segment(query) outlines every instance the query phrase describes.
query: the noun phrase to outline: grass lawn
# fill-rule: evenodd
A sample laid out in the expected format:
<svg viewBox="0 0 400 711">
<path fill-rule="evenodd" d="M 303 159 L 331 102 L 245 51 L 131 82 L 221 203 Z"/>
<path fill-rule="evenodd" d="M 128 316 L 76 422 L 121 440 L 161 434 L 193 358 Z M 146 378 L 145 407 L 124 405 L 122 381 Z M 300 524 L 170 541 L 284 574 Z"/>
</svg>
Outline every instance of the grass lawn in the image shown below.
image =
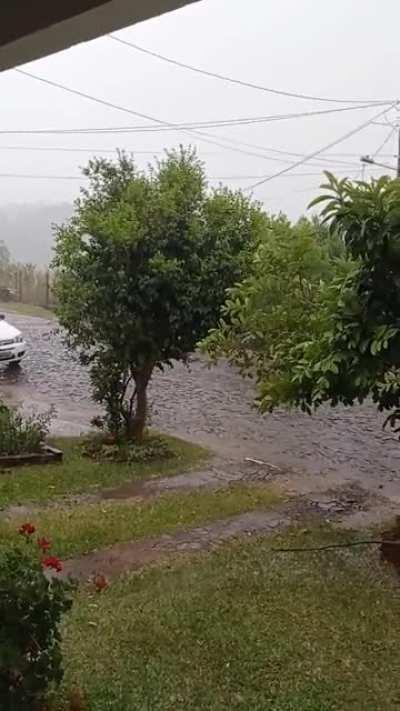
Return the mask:
<svg viewBox="0 0 400 711">
<path fill-rule="evenodd" d="M 98 596 L 81 591 L 65 624 L 63 642 L 66 664 L 65 686 L 85 690 L 90 711 L 220 711 L 234 709 L 246 711 L 390 711 L 400 706 L 399 672 L 400 620 L 400 597 L 397 581 L 378 562 L 376 550 L 347 549 L 320 553 L 273 554 L 270 547 L 312 545 L 352 537 L 328 529 L 291 530 L 279 536 L 233 544 L 213 553 L 167 568 L 152 569 L 113 584 Z"/>
<path fill-rule="evenodd" d="M 56 318 L 54 312 L 48 309 L 38 306 L 16 302 L 8 302 L 4 303 L 0 303 L 0 313 L 15 313 L 28 316 L 33 316 L 43 318 L 47 320 L 52 320 Z"/>
<path fill-rule="evenodd" d="M 171 437 L 166 437 L 174 452 L 174 458 L 140 464 L 98 463 L 81 455 L 80 440 L 76 438 L 58 439 L 53 443 L 64 451 L 64 461 L 60 464 L 26 467 L 13 469 L 8 473 L 0 473 L 0 509 L 11 505 L 35 503 L 40 504 L 63 497 L 94 492 L 102 488 L 113 487 L 126 482 L 172 475 L 186 471 L 199 464 L 206 459 L 208 453 L 205 449 L 191 443 Z"/>
<path fill-rule="evenodd" d="M 266 486 L 237 485 L 229 488 L 212 491 L 204 489 L 182 493 L 169 493 L 157 498 L 138 503 L 105 503 L 79 506 L 69 509 L 50 509 L 33 517 L 34 522 L 40 534 L 50 538 L 53 543 L 54 552 L 63 558 L 75 556 L 120 542 L 174 532 L 218 519 L 225 518 L 242 512 L 267 508 L 279 502 L 280 498 L 276 491 Z M 13 519 L 9 522 L 0 522 L 0 545 L 15 540 L 15 530 L 26 520 Z"/>
</svg>

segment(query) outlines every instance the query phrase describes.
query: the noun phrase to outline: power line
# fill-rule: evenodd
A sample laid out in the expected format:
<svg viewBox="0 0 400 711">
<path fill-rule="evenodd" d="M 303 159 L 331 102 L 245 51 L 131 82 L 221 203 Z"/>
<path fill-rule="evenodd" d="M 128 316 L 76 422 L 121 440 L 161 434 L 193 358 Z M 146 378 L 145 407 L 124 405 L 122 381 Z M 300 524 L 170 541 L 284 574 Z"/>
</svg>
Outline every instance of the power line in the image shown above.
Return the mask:
<svg viewBox="0 0 400 711">
<path fill-rule="evenodd" d="M 113 153 L 118 151 L 118 148 L 89 148 L 65 146 L 61 147 L 57 146 L 21 146 L 17 145 L 5 146 L 0 145 L 0 150 L 18 150 L 20 149 L 28 151 L 32 150 L 47 151 L 58 151 L 85 152 L 92 151 Z M 249 143 L 242 141 L 236 141 L 242 145 L 257 148 L 262 150 L 284 155 L 293 156 L 303 156 L 307 154 L 282 149 L 278 149 L 267 146 L 262 146 L 258 144 Z M 325 154 L 326 157 L 318 159 L 324 162 L 332 158 L 341 157 L 355 158 L 359 159 L 360 152 L 330 152 Z M 140 154 L 155 154 L 164 153 L 165 149 L 145 150 L 133 148 L 124 148 L 129 152 Z M 396 153 L 380 153 L 380 157 L 391 158 L 395 157 Z M 355 164 L 349 161 L 336 161 L 335 159 L 334 163 L 352 166 Z M 204 153 L 207 155 L 218 155 L 217 151 Z M 224 140 L 228 141 L 233 141 L 233 139 L 225 137 Z"/>
<path fill-rule="evenodd" d="M 86 153 L 101 155 L 106 154 L 114 155 L 118 152 L 117 148 L 113 149 L 109 148 L 64 147 L 58 146 L 54 147 L 38 146 L 32 146 L 0 145 L 0 151 L 47 152 Z M 324 168 L 329 164 L 332 168 L 337 165 L 348 165 L 351 169 L 355 167 L 354 163 L 327 159 L 320 159 L 325 162 L 310 163 L 312 166 Z M 278 158 L 271 156 L 251 153 L 246 151 L 245 154 L 274 162 L 289 164 L 292 162 L 287 159 Z M 150 151 L 125 148 L 128 153 L 137 154 L 148 154 L 153 156 L 157 154 L 162 154 L 166 151 Z M 248 176 L 234 176 L 212 179 L 239 179 L 243 178 L 254 179 L 261 178 L 261 175 L 252 175 Z M 282 150 L 265 148 L 264 150 L 269 150 L 287 155 L 305 155 Z M 315 172 L 310 175 L 320 175 Z M 243 144 L 247 146 L 252 144 Z"/>
<path fill-rule="evenodd" d="M 58 180 L 86 180 L 89 179 L 85 176 L 58 175 L 27 174 L 20 173 L 0 173 L 0 178 L 14 178 L 23 179 Z"/>
<path fill-rule="evenodd" d="M 219 73 L 206 70 L 171 58 L 161 54 L 144 48 L 136 44 L 120 38 L 109 33 L 108 37 L 112 40 L 142 53 L 182 68 L 210 77 L 237 85 L 269 93 L 293 98 L 333 103 L 358 104 L 366 103 L 368 100 L 352 99 L 343 99 L 322 97 L 276 89 L 238 79 Z M 386 103 L 393 103 L 393 98 Z M 379 101 L 375 102 L 368 101 L 368 103 L 380 103 Z"/>
<path fill-rule="evenodd" d="M 302 165 L 306 162 L 316 157 L 322 153 L 334 147 L 362 130 L 371 124 L 375 120 L 387 114 L 390 109 L 394 108 L 399 102 L 396 101 L 390 108 L 380 112 L 372 118 L 353 129 L 338 139 L 331 142 L 325 146 L 315 151 L 289 166 L 283 169 L 277 173 L 269 176 L 266 176 L 261 180 L 246 188 L 246 190 L 252 190 L 259 186 L 292 170 Z"/>
<path fill-rule="evenodd" d="M 50 146 L 32 146 L 0 145 L 0 150 L 13 151 L 20 151 L 59 152 L 69 152 L 74 153 L 78 152 L 87 153 L 105 153 L 114 154 L 118 152 L 118 149 L 106 148 L 95 148 L 73 147 L 64 147 L 58 146 L 54 147 Z M 164 153 L 164 150 L 157 150 L 153 151 L 149 150 L 137 150 L 132 148 L 130 149 L 124 149 L 130 153 L 139 154 L 147 154 L 152 155 Z M 216 155 L 215 151 L 212 155 Z"/>
<path fill-rule="evenodd" d="M 88 180 L 89 178 L 84 175 L 54 175 L 44 174 L 22 173 L 0 173 L 0 178 L 34 179 L 45 180 Z M 263 177 L 259 175 L 238 175 L 214 176 L 208 176 L 208 180 L 248 180 Z M 287 173 L 281 177 L 287 178 L 306 177 L 316 177 L 321 176 L 322 170 L 318 172 Z M 348 171 L 342 171 L 337 171 L 336 174 L 348 174 Z"/>
<path fill-rule="evenodd" d="M 151 119 L 162 124 L 155 126 L 151 124 L 147 125 L 132 126 L 79 128 L 65 129 L 48 128 L 42 129 L 1 129 L 0 134 L 8 135 L 29 134 L 104 134 L 135 133 L 158 132 L 168 130 L 192 130 L 198 128 L 214 128 L 236 126 L 240 126 L 277 121 L 305 118 L 362 109 L 376 108 L 376 103 L 313 111 L 250 117 L 191 122 L 179 123 L 169 123 L 155 119 Z M 51 83 L 59 88 L 81 95 L 83 94 L 59 84 Z M 100 99 L 84 94 L 83 97 L 104 103 Z M 47 82 L 49 81 L 37 76 L 29 74 L 28 76 Z M 130 110 L 113 104 L 110 106 L 131 112 Z M 386 106 L 388 102 L 378 104 Z M 20 72 L 23 70 L 15 70 Z"/>
<path fill-rule="evenodd" d="M 330 152 L 325 154 L 326 156 L 335 157 L 350 157 L 359 158 L 360 152 L 338 152 L 332 153 L 334 152 Z M 380 153 L 381 157 L 394 157 L 395 153 L 386 153 L 384 154 Z"/>
<path fill-rule="evenodd" d="M 46 84 L 63 90 L 73 94 L 115 109 L 148 119 L 160 125 L 164 128 L 166 127 L 181 130 L 187 134 L 187 129 L 191 132 L 189 135 L 193 134 L 199 136 L 200 140 L 210 143 L 226 150 L 230 150 L 254 156 L 254 154 L 247 153 L 241 149 L 236 149 L 229 145 L 222 144 L 218 141 L 214 135 L 204 132 L 194 131 L 191 126 L 182 127 L 182 125 L 178 125 L 170 122 L 166 122 L 150 115 L 141 113 L 99 98 L 81 91 L 70 88 L 58 82 L 55 82 L 22 69 L 16 69 L 17 72 L 24 75 Z M 341 107 L 341 109 L 333 109 L 327 111 L 337 111 L 348 110 L 352 108 L 370 108 L 371 106 Z M 236 143 L 233 139 L 224 139 L 229 143 Z M 154 126 L 149 128 L 154 130 Z M 307 112 L 309 116 L 311 112 Z M 143 127 L 138 129 L 143 130 Z M 258 155 L 256 157 L 263 157 Z"/>
<path fill-rule="evenodd" d="M 164 124 L 174 126 L 174 124 L 170 124 L 148 114 L 142 113 L 94 96 L 82 91 L 68 87 L 65 85 L 43 77 L 19 68 L 13 70 L 18 73 L 36 80 L 48 85 L 62 90 L 72 94 L 92 101 L 104 106 L 142 118 L 157 123 L 164 125 Z"/>
<path fill-rule="evenodd" d="M 304 157 L 306 154 L 263 146 L 258 144 L 250 143 L 242 141 L 235 139 L 224 137 L 224 140 L 231 142 L 234 144 L 242 145 L 246 147 L 253 148 L 258 150 L 267 151 L 283 155 L 299 157 Z M 337 160 L 332 161 L 330 158 L 326 157 L 327 158 L 320 158 L 318 163 L 314 163 L 314 165 L 325 164 L 328 162 L 331 164 L 333 163 L 355 167 L 353 162 Z M 291 163 L 291 161 L 281 159 L 277 162 L 282 162 Z M 359 154 L 353 154 L 358 157 Z"/>
<path fill-rule="evenodd" d="M 53 147 L 37 146 L 0 145 L 0 151 L 49 152 L 83 153 L 100 154 L 116 154 L 119 149 L 105 148 L 76 147 L 65 147 L 57 146 Z M 269 161 L 288 164 L 290 160 L 246 151 L 242 151 L 247 155 L 260 158 Z M 353 168 L 355 164 L 334 160 L 330 161 L 327 159 L 322 163 L 313 163 L 310 165 L 324 167 L 327 162 L 331 165 L 348 165 Z M 153 155 L 157 154 L 162 154 L 166 151 L 153 151 L 137 150 L 128 148 L 124 148 L 125 151 L 133 154 L 148 154 Z M 300 155 L 298 154 L 293 154 L 288 152 L 289 155 Z M 287 153 L 283 151 L 281 153 Z"/>
<path fill-rule="evenodd" d="M 165 121 L 153 116 L 139 112 L 94 96 L 72 88 L 21 69 L 15 69 L 16 72 L 29 77 L 46 84 L 102 105 L 127 113 L 144 118 L 164 127 L 178 128 L 177 124 Z M 236 148 L 231 145 L 215 140 L 215 136 L 206 132 L 189 129 L 183 129 L 179 127 L 182 132 L 197 136 L 203 141 L 227 150 L 268 159 L 265 155 L 250 153 L 240 148 Z M 286 172 L 320 154 L 327 149 L 323 149 L 303 158 L 294 164 L 289 166 L 273 176 L 268 176 L 263 180 L 265 182 Z M 383 111 L 379 113 L 367 122 L 363 123 L 360 129 L 350 132 L 351 135 L 378 118 L 387 114 L 399 102 L 395 102 Z M 335 141 L 326 148 L 336 145 L 339 141 Z M 359 108 L 368 108 L 366 105 Z M 226 140 L 231 143 L 231 138 Z"/>
<path fill-rule="evenodd" d="M 211 180 L 241 180 L 262 178 L 264 176 L 258 175 L 232 175 L 228 176 L 216 176 L 208 178 Z M 322 167 L 320 172 L 311 172 L 291 173 L 287 173 L 281 176 L 286 178 L 307 177 L 316 177 L 321 176 L 323 172 Z M 335 175 L 348 175 L 350 171 L 338 170 L 340 171 L 335 171 Z M 352 166 L 354 171 L 354 166 Z"/>
<path fill-rule="evenodd" d="M 191 136 L 194 135 L 199 137 L 202 141 L 219 147 L 224 149 L 243 154 L 267 159 L 265 155 L 255 154 L 241 148 L 237 148 L 217 140 L 215 136 L 204 131 L 198 131 L 188 127 L 184 129 L 178 124 L 167 122 L 156 117 L 136 111 L 120 105 L 99 98 L 81 91 L 72 88 L 60 83 L 45 78 L 22 69 L 15 69 L 16 72 L 45 84 L 62 90 L 102 105 L 149 120 L 164 127 L 178 129 Z M 232 139 L 221 137 L 229 143 L 234 143 Z M 369 108 L 372 106 L 363 106 L 358 108 Z M 392 108 L 393 104 L 389 107 Z M 335 111 L 334 109 L 329 111 Z"/>
<path fill-rule="evenodd" d="M 82 91 L 71 88 L 61 83 L 50 80 L 22 69 L 15 69 L 16 72 L 23 75 L 50 86 L 60 89 L 69 93 L 94 102 L 101 105 L 149 120 L 160 125 L 177 129 L 177 125 L 172 122 L 167 122 L 151 115 L 142 113 L 114 103 L 99 98 Z M 246 151 L 222 143 L 216 140 L 214 136 L 205 132 L 196 131 L 192 129 L 187 130 L 179 127 L 182 132 L 197 136 L 205 142 L 223 148 L 223 149 L 241 153 L 246 153 Z"/>
<path fill-rule="evenodd" d="M 382 142 L 373 154 L 372 157 L 374 158 L 378 156 L 397 130 L 395 126 L 392 126 L 389 131 L 383 142 Z"/>
<path fill-rule="evenodd" d="M 86 93 L 66 86 L 60 83 L 45 78 L 22 69 L 13 70 L 23 75 L 27 76 L 45 84 L 65 91 L 72 94 L 92 101 L 99 104 L 104 105 L 110 108 L 134 115 L 164 126 L 176 128 L 176 124 L 159 119 L 150 115 L 135 111 L 114 103 L 107 101 Z M 217 141 L 213 137 L 209 138 L 207 133 L 191 130 L 189 134 L 199 136 L 201 140 L 228 150 L 244 153 L 243 150 L 224 145 Z M 186 129 L 181 129 L 183 133 L 188 133 Z"/>
<path fill-rule="evenodd" d="M 190 130 L 198 128 L 220 128 L 251 125 L 267 123 L 278 121 L 307 118 L 363 109 L 375 108 L 378 106 L 386 106 L 392 102 L 374 102 L 351 106 L 339 107 L 339 108 L 287 113 L 283 114 L 274 114 L 263 116 L 211 120 L 168 124 L 164 126 L 134 126 L 123 130 L 113 129 L 118 132 L 124 131 L 133 132 L 161 132 L 167 130 L 179 130 L 184 129 Z"/>
<path fill-rule="evenodd" d="M 388 127 L 388 123 L 387 122 L 383 122 L 373 121 L 373 125 L 382 126 L 386 128 Z"/>
<path fill-rule="evenodd" d="M 88 180 L 87 176 L 75 175 L 54 175 L 42 174 L 20 173 L 0 173 L 0 178 L 36 179 L 42 180 L 50 180 L 54 179 L 59 180 Z M 209 176 L 208 180 L 238 180 L 255 179 L 263 176 L 251 175 L 234 175 L 232 176 Z M 310 173 L 298 173 L 288 174 L 283 177 L 289 177 L 320 176 L 322 173 L 312 172 Z"/>
<path fill-rule="evenodd" d="M 118 148 L 107 148 L 55 146 L 0 145 L 0 151 L 48 152 L 84 153 L 99 154 L 117 154 Z M 328 162 L 330 166 L 336 165 L 347 165 L 352 168 L 355 167 L 353 163 L 337 160 L 321 159 L 321 162 L 310 164 L 316 167 L 320 166 L 324 167 Z M 284 163 L 292 163 L 288 159 L 278 158 L 273 156 L 263 155 L 246 151 L 242 151 L 247 155 L 257 157 L 269 161 Z M 133 148 L 124 148 L 128 153 L 137 154 L 147 154 L 151 155 L 162 154 L 166 151 L 137 150 Z M 269 148 L 265 148 L 262 150 L 268 150 L 286 155 L 305 155 L 286 151 Z M 209 153 L 206 155 L 216 155 L 216 153 Z M 253 144 L 243 144 L 247 146 Z"/>
</svg>

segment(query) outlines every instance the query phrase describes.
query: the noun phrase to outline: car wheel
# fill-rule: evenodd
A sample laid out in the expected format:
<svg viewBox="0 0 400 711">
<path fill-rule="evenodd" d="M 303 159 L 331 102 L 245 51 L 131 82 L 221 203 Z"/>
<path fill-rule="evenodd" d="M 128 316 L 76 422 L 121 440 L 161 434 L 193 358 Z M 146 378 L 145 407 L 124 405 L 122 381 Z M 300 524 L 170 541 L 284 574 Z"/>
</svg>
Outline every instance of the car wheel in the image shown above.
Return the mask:
<svg viewBox="0 0 400 711">
<path fill-rule="evenodd" d="M 19 359 L 17 360 L 12 361 L 8 364 L 8 368 L 14 369 L 15 368 L 19 368 L 21 363 L 21 359 Z"/>
</svg>

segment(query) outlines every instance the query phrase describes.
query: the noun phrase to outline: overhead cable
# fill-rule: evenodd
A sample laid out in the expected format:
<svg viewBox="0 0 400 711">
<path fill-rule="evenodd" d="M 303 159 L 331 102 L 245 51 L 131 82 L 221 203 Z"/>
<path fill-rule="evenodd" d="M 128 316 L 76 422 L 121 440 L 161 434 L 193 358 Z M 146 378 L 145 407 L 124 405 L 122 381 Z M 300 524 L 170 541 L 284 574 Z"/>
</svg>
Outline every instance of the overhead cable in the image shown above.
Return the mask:
<svg viewBox="0 0 400 711">
<path fill-rule="evenodd" d="M 184 129 L 178 124 L 165 121 L 153 116 L 104 100 L 82 91 L 67 86 L 61 83 L 40 76 L 22 69 L 15 69 L 16 72 L 45 84 L 62 90 L 102 105 L 149 120 L 164 127 L 177 128 L 190 136 L 197 136 L 200 140 L 227 150 L 247 155 L 260 157 L 264 159 L 266 157 L 228 144 L 234 142 L 230 139 L 217 139 L 214 135 L 204 131 L 195 130 L 189 127 Z M 380 116 L 389 111 L 394 104 L 392 104 L 384 112 L 377 114 Z M 356 108 L 372 108 L 369 106 L 364 106 Z M 221 140 L 226 140 L 228 143 L 221 143 Z"/>
<path fill-rule="evenodd" d="M 395 126 L 391 126 L 391 127 L 383 142 L 381 143 L 374 153 L 373 152 L 372 158 L 375 158 L 381 154 L 381 152 L 393 136 L 396 131 L 397 131 L 397 127 Z"/>
<path fill-rule="evenodd" d="M 269 93 L 293 98 L 324 102 L 335 103 L 348 104 L 352 103 L 357 104 L 366 102 L 371 103 L 371 100 L 352 99 L 346 99 L 323 97 L 277 89 L 260 85 L 255 83 L 237 79 L 223 74 L 203 69 L 171 58 L 156 52 L 150 50 L 109 33 L 108 37 L 112 40 L 140 52 L 171 64 L 209 77 L 245 87 L 250 88 Z M 388 103 L 393 102 L 393 99 L 389 99 Z M 381 103 L 379 100 L 375 103 Z"/>
<path fill-rule="evenodd" d="M 23 150 L 21 151 L 56 152 L 69 152 L 74 153 L 78 152 L 87 153 L 103 153 L 114 154 L 118 152 L 118 148 L 96 148 L 57 146 L 32 146 L 4 145 L 0 145 L 0 150 L 13 151 Z M 137 150 L 133 148 L 129 149 L 125 149 L 130 153 L 137 154 L 146 154 L 153 155 L 161 153 L 164 153 L 164 150 Z"/>
<path fill-rule="evenodd" d="M 168 122 L 148 114 L 145 114 L 111 102 L 104 100 L 82 91 L 74 89 L 63 84 L 40 76 L 19 68 L 14 70 L 22 75 L 32 78 L 40 82 L 54 87 L 102 105 L 149 120 L 159 125 L 177 128 L 174 122 Z M 289 171 L 293 168 L 317 156 L 321 153 L 362 129 L 386 114 L 400 102 L 395 101 L 390 106 L 381 111 L 358 128 L 348 134 L 342 139 L 332 142 L 327 146 L 307 156 L 275 174 L 271 176 L 267 176 L 253 187 L 257 187 L 260 184 Z M 184 133 L 197 136 L 204 142 L 232 151 L 251 155 L 248 151 L 225 144 L 216 139 L 214 135 L 203 131 L 180 129 Z"/>
<path fill-rule="evenodd" d="M 339 138 L 316 150 L 273 175 L 266 176 L 261 180 L 250 186 L 244 189 L 250 191 L 261 185 L 266 183 L 300 166 L 339 144 L 356 134 L 373 123 L 373 121 L 385 115 L 400 102 L 396 102 L 392 106 L 380 112 L 370 119 L 364 122 Z"/>
<path fill-rule="evenodd" d="M 37 146 L 15 145 L 0 145 L 0 151 L 48 152 L 84 153 L 99 154 L 114 154 L 118 153 L 118 148 L 108 148 L 56 146 Z M 325 158 L 309 164 L 318 167 L 324 167 L 328 164 L 332 166 L 341 165 L 346 165 L 354 169 L 354 163 L 351 162 Z M 265 154 L 253 153 L 246 151 L 242 151 L 247 155 L 260 158 L 269 161 L 287 164 L 293 162 L 286 158 L 279 158 Z M 139 154 L 147 154 L 154 155 L 166 152 L 164 151 L 136 150 L 134 149 L 123 147 L 123 150 L 134 155 Z M 285 155 L 293 155 L 297 156 L 301 154 L 271 149 L 265 149 Z"/>
<path fill-rule="evenodd" d="M 61 83 L 50 80 L 30 72 L 17 68 L 14 71 L 45 84 L 65 91 L 72 94 L 92 101 L 99 104 L 152 121 L 163 126 L 176 128 L 176 124 L 159 119 L 148 114 L 145 114 L 94 96 L 67 86 Z M 202 132 L 192 130 L 180 129 L 183 133 L 187 133 L 191 136 L 193 135 L 197 136 L 202 140 L 207 143 L 221 147 L 226 150 L 230 150 L 235 152 L 244 153 L 241 149 L 228 146 L 216 140 L 212 135 Z"/>
<path fill-rule="evenodd" d="M 23 173 L 9 173 L 0 173 L 0 178 L 36 179 L 41 180 L 88 180 L 89 178 L 84 175 L 59 175 L 45 174 Z M 208 176 L 208 180 L 246 180 L 255 179 L 263 176 L 251 175 L 227 175 L 225 176 Z M 322 169 L 320 172 L 287 173 L 281 177 L 289 178 L 319 176 L 323 173 Z M 349 171 L 339 170 L 341 171 L 335 171 L 335 174 L 348 174 Z"/>
<path fill-rule="evenodd" d="M 58 175 L 36 174 L 14 173 L 0 173 L 0 178 L 14 178 L 23 179 L 56 180 L 85 180 L 89 179 L 85 176 L 77 175 Z"/>
<path fill-rule="evenodd" d="M 376 108 L 377 103 L 359 105 L 313 111 L 282 114 L 275 114 L 263 116 L 179 123 L 162 122 L 155 118 L 150 119 L 161 124 L 156 126 L 152 124 L 133 126 L 74 128 L 68 129 L 64 128 L 26 129 L 1 129 L 0 134 L 8 134 L 12 135 L 23 134 L 88 134 L 137 133 L 156 132 L 168 130 L 192 130 L 198 128 L 213 128 L 237 126 L 285 120 L 298 119 L 356 110 L 363 109 Z M 82 93 L 51 81 L 51 85 L 82 96 Z M 131 110 L 106 102 L 107 106 L 132 113 Z M 84 98 L 103 103 L 103 100 L 84 94 Z M 41 81 L 49 82 L 43 78 L 36 75 L 27 74 L 31 77 Z M 380 105 L 386 106 L 388 102 L 384 102 Z M 20 72 L 23 70 L 15 70 Z"/>
</svg>

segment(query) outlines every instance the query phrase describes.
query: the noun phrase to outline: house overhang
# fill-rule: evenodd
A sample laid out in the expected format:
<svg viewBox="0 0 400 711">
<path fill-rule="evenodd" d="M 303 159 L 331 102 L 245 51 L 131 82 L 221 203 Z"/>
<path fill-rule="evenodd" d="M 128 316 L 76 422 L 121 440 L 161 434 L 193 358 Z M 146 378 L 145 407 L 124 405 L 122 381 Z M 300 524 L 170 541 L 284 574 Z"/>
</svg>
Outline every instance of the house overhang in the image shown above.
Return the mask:
<svg viewBox="0 0 400 711">
<path fill-rule="evenodd" d="M 81 42 L 86 41 L 133 24 L 176 9 L 198 0 L 0 0 L 0 71 L 43 57 Z"/>
</svg>

